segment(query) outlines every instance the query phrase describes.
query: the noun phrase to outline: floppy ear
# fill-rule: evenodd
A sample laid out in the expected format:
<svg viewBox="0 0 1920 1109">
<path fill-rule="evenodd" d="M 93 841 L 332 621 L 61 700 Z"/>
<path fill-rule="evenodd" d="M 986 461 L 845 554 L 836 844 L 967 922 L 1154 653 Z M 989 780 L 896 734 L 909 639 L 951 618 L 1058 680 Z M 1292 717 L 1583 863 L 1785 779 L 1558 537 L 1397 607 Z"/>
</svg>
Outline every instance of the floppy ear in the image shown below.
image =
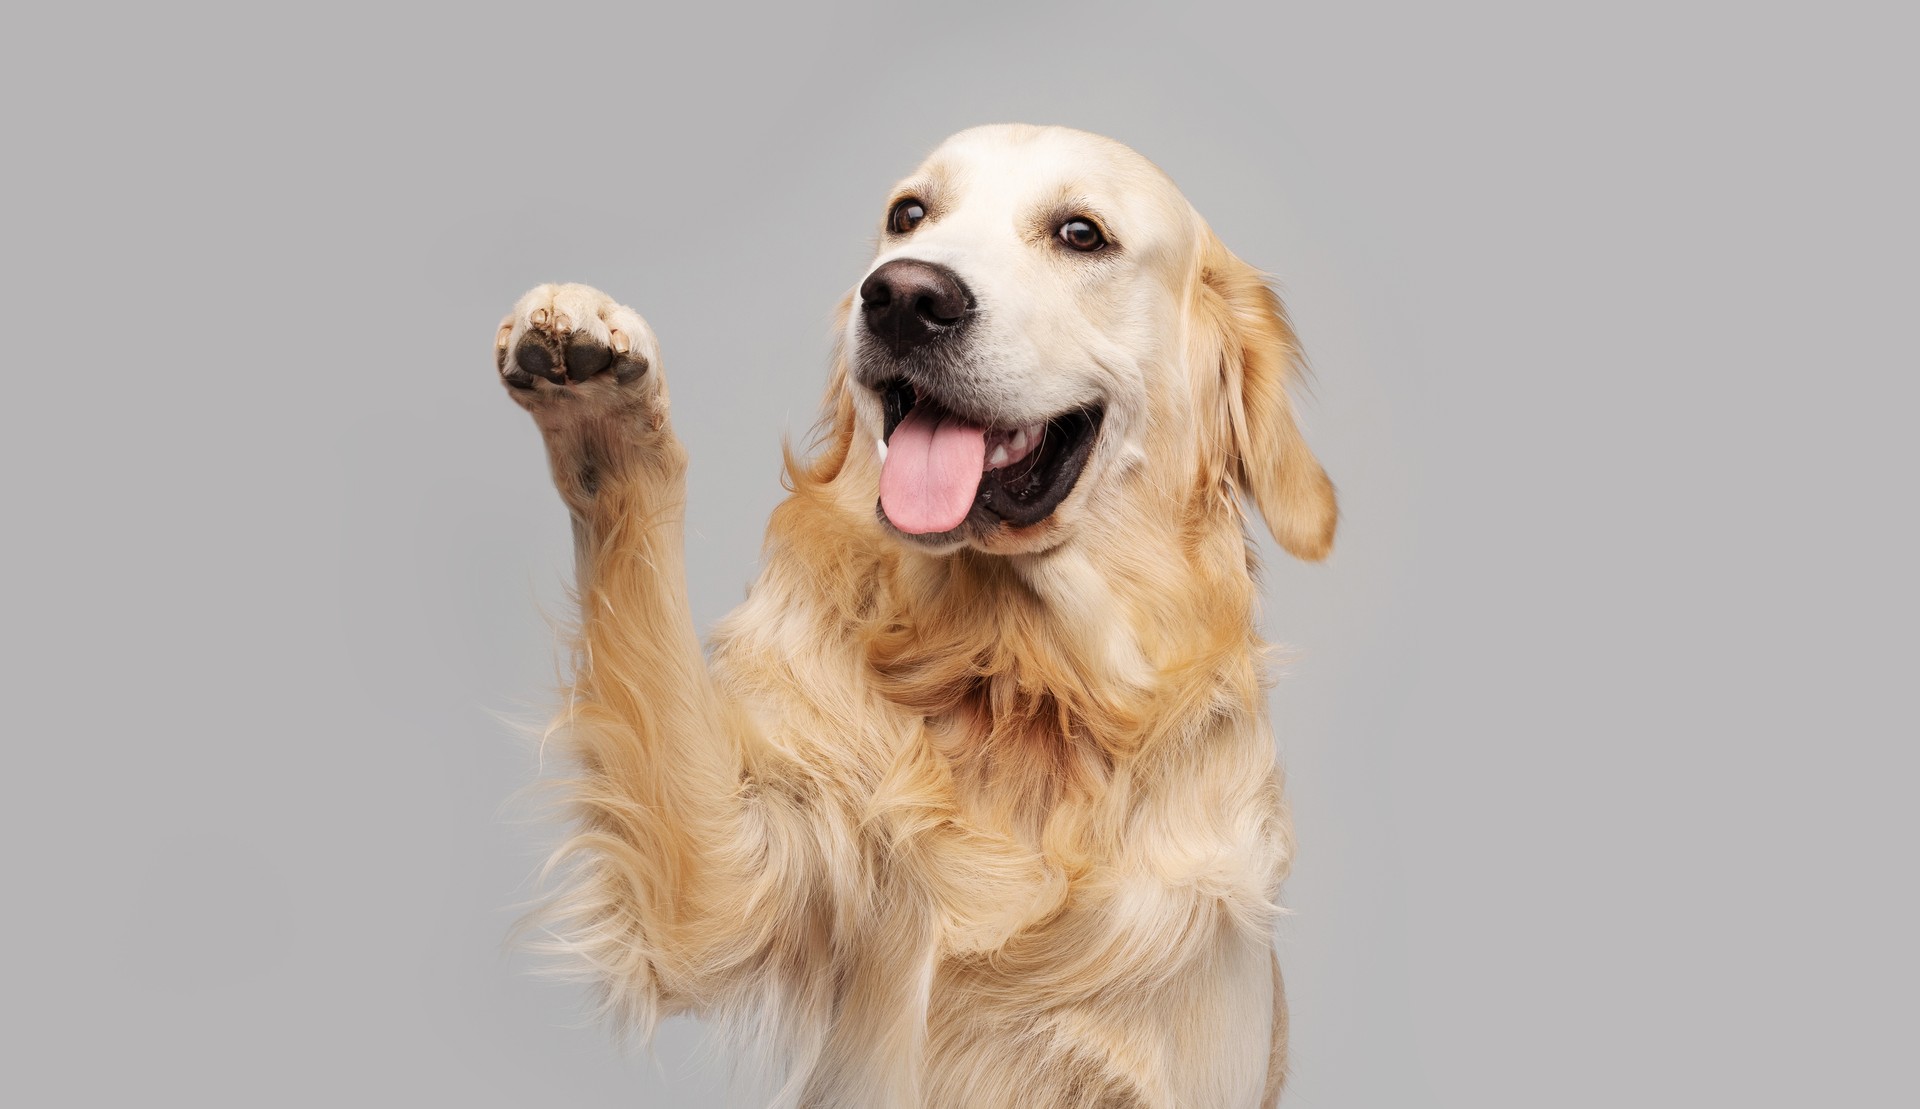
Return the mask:
<svg viewBox="0 0 1920 1109">
<path fill-rule="evenodd" d="M 785 470 L 784 483 L 790 491 L 829 483 L 837 477 L 851 449 L 854 432 L 855 414 L 849 383 L 849 373 L 844 350 L 846 326 L 852 310 L 854 295 L 850 292 L 840 301 L 835 313 L 835 340 L 828 385 L 819 418 L 811 435 L 810 456 L 804 459 L 793 451 L 790 443 L 783 441 L 782 447 Z"/>
<path fill-rule="evenodd" d="M 1280 546 L 1301 559 L 1318 561 L 1330 553 L 1338 516 L 1334 487 L 1297 428 L 1286 387 L 1303 374 L 1303 359 L 1283 305 L 1263 276 L 1210 235 L 1201 281 L 1202 327 L 1216 328 L 1225 428 L 1226 472 L 1238 488 L 1250 495 Z"/>
</svg>

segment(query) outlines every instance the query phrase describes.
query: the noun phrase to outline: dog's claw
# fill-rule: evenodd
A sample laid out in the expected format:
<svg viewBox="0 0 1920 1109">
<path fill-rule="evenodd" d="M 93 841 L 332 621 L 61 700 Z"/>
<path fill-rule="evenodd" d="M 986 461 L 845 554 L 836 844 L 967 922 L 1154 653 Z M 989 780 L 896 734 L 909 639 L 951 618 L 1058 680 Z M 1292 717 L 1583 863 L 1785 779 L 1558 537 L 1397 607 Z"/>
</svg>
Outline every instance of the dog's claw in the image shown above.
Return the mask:
<svg viewBox="0 0 1920 1109">
<path fill-rule="evenodd" d="M 549 311 L 545 308 L 537 308 L 529 315 L 529 321 L 532 326 L 539 327 L 545 327 L 549 319 Z"/>
</svg>

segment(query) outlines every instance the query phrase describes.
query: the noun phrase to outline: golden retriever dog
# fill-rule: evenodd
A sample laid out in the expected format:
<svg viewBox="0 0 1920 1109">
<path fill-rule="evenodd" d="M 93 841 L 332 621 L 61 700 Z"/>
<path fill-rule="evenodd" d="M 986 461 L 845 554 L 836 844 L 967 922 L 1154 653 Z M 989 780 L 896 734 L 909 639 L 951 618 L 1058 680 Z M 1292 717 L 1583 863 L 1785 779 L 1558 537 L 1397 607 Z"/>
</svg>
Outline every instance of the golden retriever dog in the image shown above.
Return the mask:
<svg viewBox="0 0 1920 1109">
<path fill-rule="evenodd" d="M 787 461 L 789 495 L 770 518 L 759 579 L 702 652 L 685 593 L 682 531 L 686 456 L 672 429 L 660 347 L 642 317 L 588 286 L 544 284 L 523 296 L 497 332 L 497 368 L 510 396 L 534 417 L 575 530 L 580 615 L 570 689 L 552 734 L 578 768 L 563 788 L 577 826 L 557 858 L 563 879 L 541 924 L 601 982 L 617 1019 L 641 1031 L 665 1013 L 703 1013 L 773 1054 L 782 1105 L 834 1107 L 1257 1107 L 1275 1103 L 1285 1075 L 1287 1016 L 1271 935 L 1292 841 L 1265 705 L 1265 670 L 1243 496 L 1292 555 L 1323 559 L 1336 529 L 1334 490 L 1297 429 L 1287 391 L 1302 363 L 1284 308 L 1261 275 L 1228 251 L 1163 172 L 1121 143 L 1060 127 L 990 126 L 954 135 L 881 203 L 878 254 L 847 301 L 815 455 Z"/>
</svg>

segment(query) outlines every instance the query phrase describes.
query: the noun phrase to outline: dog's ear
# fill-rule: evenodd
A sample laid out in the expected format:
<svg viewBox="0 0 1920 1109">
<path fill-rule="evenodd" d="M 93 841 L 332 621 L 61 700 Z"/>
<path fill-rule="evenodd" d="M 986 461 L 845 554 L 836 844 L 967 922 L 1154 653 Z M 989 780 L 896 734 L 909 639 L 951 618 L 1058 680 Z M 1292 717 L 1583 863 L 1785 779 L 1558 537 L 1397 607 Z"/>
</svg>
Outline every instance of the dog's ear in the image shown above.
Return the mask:
<svg viewBox="0 0 1920 1109">
<path fill-rule="evenodd" d="M 804 459 L 793 450 L 790 443 L 783 442 L 786 487 L 790 490 L 819 486 L 831 482 L 838 476 L 851 450 L 856 420 L 844 339 L 855 296 L 850 292 L 840 302 L 835 313 L 835 340 L 828 385 L 819 419 L 810 438 L 809 457 Z"/>
<path fill-rule="evenodd" d="M 1332 548 L 1338 513 L 1334 487 L 1296 426 L 1288 385 L 1302 376 L 1303 359 L 1283 305 L 1263 275 L 1231 253 L 1209 232 L 1199 290 L 1201 330 L 1214 332 L 1205 354 L 1218 364 L 1225 471 L 1238 488 L 1251 497 L 1280 546 L 1301 559 L 1316 561 L 1325 558 Z"/>
</svg>

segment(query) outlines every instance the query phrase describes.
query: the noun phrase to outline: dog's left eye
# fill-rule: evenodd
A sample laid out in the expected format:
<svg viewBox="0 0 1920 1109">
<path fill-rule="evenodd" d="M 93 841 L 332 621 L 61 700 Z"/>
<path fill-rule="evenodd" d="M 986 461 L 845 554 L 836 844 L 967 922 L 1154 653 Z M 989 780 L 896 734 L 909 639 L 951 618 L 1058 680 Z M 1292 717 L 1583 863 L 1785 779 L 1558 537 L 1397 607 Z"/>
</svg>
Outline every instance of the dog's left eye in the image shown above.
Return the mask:
<svg viewBox="0 0 1920 1109">
<path fill-rule="evenodd" d="M 1107 245 L 1107 241 L 1095 224 L 1083 218 L 1075 218 L 1065 221 L 1058 230 L 1057 236 L 1065 245 L 1074 250 L 1082 252 L 1091 252 L 1096 251 Z"/>
<path fill-rule="evenodd" d="M 917 199 L 907 198 L 896 203 L 890 211 L 888 219 L 888 229 L 895 234 L 906 234 L 924 220 L 926 214 L 924 206 Z"/>
</svg>

